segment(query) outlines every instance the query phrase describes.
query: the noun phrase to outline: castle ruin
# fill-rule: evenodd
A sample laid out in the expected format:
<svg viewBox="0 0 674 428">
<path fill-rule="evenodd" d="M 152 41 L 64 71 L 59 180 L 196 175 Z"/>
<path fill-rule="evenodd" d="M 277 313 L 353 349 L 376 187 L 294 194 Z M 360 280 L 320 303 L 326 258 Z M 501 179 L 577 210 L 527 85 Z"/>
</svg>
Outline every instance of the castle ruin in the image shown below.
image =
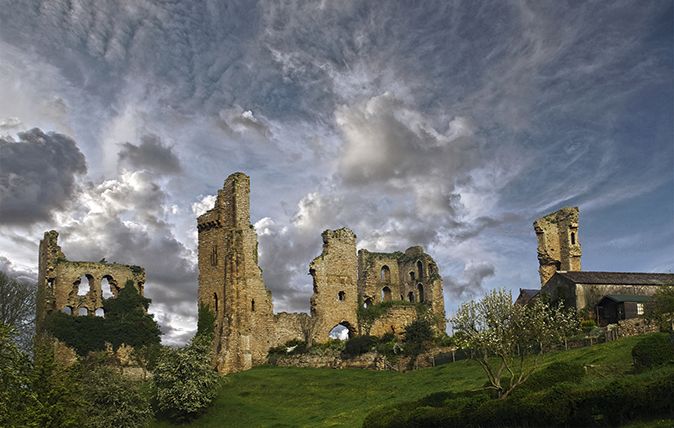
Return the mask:
<svg viewBox="0 0 674 428">
<path fill-rule="evenodd" d="M 61 311 L 74 316 L 85 316 L 89 315 L 104 316 L 103 309 L 103 298 L 116 297 L 120 290 L 128 283 L 132 283 L 142 296 L 144 291 L 145 277 L 145 270 L 138 266 L 133 266 L 104 262 L 76 261 L 68 261 L 58 243 L 58 232 L 52 230 L 45 233 L 39 245 L 38 280 L 36 318 L 36 327 L 40 332 L 46 315 L 54 311 Z"/>
<path fill-rule="evenodd" d="M 215 315 L 215 328 L 213 342 L 217 369 L 225 373 L 245 370 L 264 363 L 269 349 L 294 339 L 321 343 L 327 341 L 333 328 L 341 324 L 352 334 L 360 330 L 357 313 L 359 305 L 369 305 L 392 301 L 423 304 L 437 321 L 436 328 L 443 332 L 445 318 L 442 282 L 435 261 L 419 247 L 411 247 L 405 252 L 377 253 L 356 249 L 356 235 L 347 228 L 323 231 L 323 252 L 310 263 L 309 272 L 313 281 L 313 294 L 310 301 L 310 313 L 273 313 L 271 292 L 266 288 L 258 262 L 256 233 L 250 222 L 250 178 L 239 172 L 229 176 L 218 193 L 214 207 L 197 218 L 198 240 L 199 304 L 209 308 Z M 394 305 L 371 326 L 371 334 L 379 335 L 389 332 L 400 334 L 409 323 L 417 319 L 417 306 L 408 304 Z"/>
<path fill-rule="evenodd" d="M 557 271 L 581 271 L 581 258 L 582 252 L 578 236 L 578 225 L 579 211 L 578 207 L 567 207 L 554 212 L 536 220 L 533 224 L 538 243 L 537 251 L 539 263 L 539 271 L 541 286 L 544 286 Z"/>
</svg>

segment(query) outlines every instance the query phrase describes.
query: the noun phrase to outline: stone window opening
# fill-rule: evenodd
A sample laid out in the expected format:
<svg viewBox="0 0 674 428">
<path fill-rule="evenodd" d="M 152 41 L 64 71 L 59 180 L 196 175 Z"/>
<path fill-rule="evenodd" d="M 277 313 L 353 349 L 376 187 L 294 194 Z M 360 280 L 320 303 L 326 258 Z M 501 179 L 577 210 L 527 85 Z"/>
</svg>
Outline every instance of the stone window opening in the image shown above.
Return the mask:
<svg viewBox="0 0 674 428">
<path fill-rule="evenodd" d="M 570 236 L 571 240 L 571 244 L 574 245 L 576 244 L 576 237 L 575 232 L 571 232 Z"/>
<path fill-rule="evenodd" d="M 47 286 L 50 291 L 53 291 L 54 283 L 55 283 L 55 279 L 53 278 L 49 278 L 47 281 Z"/>
<path fill-rule="evenodd" d="M 215 246 L 213 246 L 210 257 L 210 260 L 211 266 L 217 266 L 218 264 L 218 249 L 216 244 Z"/>
<path fill-rule="evenodd" d="M 251 301 L 251 311 L 254 312 L 255 312 L 255 301 L 253 298 Z"/>
<path fill-rule="evenodd" d="M 381 269 L 380 277 L 381 281 L 388 283 L 390 282 L 390 269 L 387 265 L 383 265 Z"/>
<path fill-rule="evenodd" d="M 409 275 L 411 281 L 415 281 L 416 278 L 415 273 L 416 272 L 411 271 L 410 270 Z"/>
<path fill-rule="evenodd" d="M 424 297 L 424 293 L 423 286 L 420 282 L 417 286 L 418 298 L 419 302 L 422 303 L 425 301 Z"/>
<path fill-rule="evenodd" d="M 429 276 L 435 274 L 436 270 L 435 264 L 431 263 L 428 266 L 428 268 Z"/>
<path fill-rule="evenodd" d="M 424 274 L 423 265 L 422 261 L 418 260 L 416 264 L 418 273 L 418 277 L 421 281 L 424 277 Z"/>
<path fill-rule="evenodd" d="M 73 313 L 72 307 L 68 306 L 64 307 L 61 311 L 67 315 L 72 315 Z"/>
<path fill-rule="evenodd" d="M 338 340 L 343 340 L 341 341 L 348 340 L 352 335 L 352 329 L 349 323 L 345 321 L 342 321 L 331 329 L 328 335 L 329 339 Z"/>
<path fill-rule="evenodd" d="M 345 301 L 345 296 L 347 294 L 343 291 L 339 291 L 338 296 L 338 300 L 341 301 Z"/>
<path fill-rule="evenodd" d="M 414 303 L 415 301 L 414 291 L 413 293 L 411 290 L 408 294 L 408 298 L 409 302 L 410 302 Z"/>
<path fill-rule="evenodd" d="M 216 315 L 218 312 L 218 298 L 217 293 L 215 293 L 213 294 L 214 300 L 214 311 Z"/>
<path fill-rule="evenodd" d="M 637 303 L 636 306 L 637 315 L 644 315 L 644 304 L 642 303 Z"/>
<path fill-rule="evenodd" d="M 382 290 L 382 301 L 385 302 L 389 302 L 392 300 L 392 296 L 391 289 L 388 287 L 383 287 Z"/>
<path fill-rule="evenodd" d="M 104 309 L 102 308 L 97 308 L 95 311 L 95 316 L 100 317 L 104 317 Z"/>
<path fill-rule="evenodd" d="M 94 279 L 91 275 L 87 274 L 81 277 L 77 280 L 75 281 L 74 285 L 76 285 L 78 289 L 77 294 L 78 296 L 82 296 L 86 295 L 90 292 L 91 288 L 90 281 Z"/>
<path fill-rule="evenodd" d="M 363 305 L 365 309 L 373 304 L 373 299 L 369 297 L 367 297 L 364 301 Z"/>
<path fill-rule="evenodd" d="M 89 314 L 89 312 L 87 308 L 85 307 L 80 307 L 78 310 L 78 316 L 88 316 Z"/>
<path fill-rule="evenodd" d="M 113 290 L 113 286 L 117 286 L 114 280 L 111 276 L 107 275 L 103 277 L 101 281 L 101 285 L 102 297 L 106 299 L 110 298 L 114 296 Z"/>
</svg>

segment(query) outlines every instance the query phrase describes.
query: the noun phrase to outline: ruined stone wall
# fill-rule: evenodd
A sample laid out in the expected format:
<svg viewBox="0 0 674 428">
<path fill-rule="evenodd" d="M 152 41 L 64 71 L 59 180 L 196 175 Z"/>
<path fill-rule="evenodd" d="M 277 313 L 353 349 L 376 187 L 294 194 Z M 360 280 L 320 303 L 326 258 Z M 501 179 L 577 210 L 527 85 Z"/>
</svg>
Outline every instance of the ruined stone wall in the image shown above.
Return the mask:
<svg viewBox="0 0 674 428">
<path fill-rule="evenodd" d="M 257 248 L 257 236 L 250 222 L 249 196 L 250 192 L 250 178 L 242 173 L 236 173 L 229 176 L 218 194 L 214 208 L 197 218 L 197 226 L 199 234 L 198 251 L 199 279 L 199 303 L 209 307 L 215 314 L 214 348 L 217 368 L 223 372 L 232 372 L 247 369 L 264 362 L 267 352 L 274 340 L 274 321 L 272 308 L 271 293 L 266 289 L 258 263 Z"/>
<path fill-rule="evenodd" d="M 533 223 L 537 237 L 538 245 L 537 251 L 538 255 L 541 287 L 559 270 L 564 271 L 581 271 L 581 257 L 582 253 L 578 235 L 578 225 L 579 211 L 578 207 L 566 207 L 540 218 Z"/>
<path fill-rule="evenodd" d="M 293 313 L 281 312 L 274 315 L 274 342 L 271 347 L 280 346 L 292 340 L 296 340 L 305 341 L 305 331 L 310 333 L 312 328 L 311 324 L 313 321 L 309 315 L 305 313 Z"/>
<path fill-rule="evenodd" d="M 358 290 L 364 304 L 380 303 L 390 296 L 390 300 L 402 300 L 403 292 L 400 285 L 400 275 L 398 269 L 398 258 L 396 253 L 381 253 L 371 252 L 365 249 L 358 250 Z"/>
<path fill-rule="evenodd" d="M 357 329 L 357 319 L 356 312 L 358 303 L 356 237 L 352 231 L 346 228 L 335 230 L 327 230 L 323 232 L 323 252 L 310 263 L 310 273 L 313 279 L 313 295 L 311 299 L 311 315 L 317 318 L 317 326 L 314 336 L 314 341 L 318 343 L 327 341 L 330 331 L 340 323 L 349 329 L 353 334 Z"/>
<path fill-rule="evenodd" d="M 415 306 L 393 306 L 381 317 L 376 320 L 372 325 L 370 333 L 372 335 L 381 337 L 383 335 L 387 333 L 393 333 L 399 337 L 403 335 L 406 327 L 417 319 L 417 311 Z"/>
<path fill-rule="evenodd" d="M 58 243 L 58 233 L 52 230 L 45 233 L 44 238 L 40 241 L 37 304 L 37 326 L 39 330 L 45 317 L 51 311 L 66 311 L 75 316 L 86 309 L 88 315 L 94 315 L 97 310 L 102 311 L 104 293 L 110 292 L 110 297 L 115 297 L 126 284 L 130 280 L 142 295 L 144 291 L 145 275 L 144 269 L 138 266 L 131 266 L 114 263 L 100 262 L 72 261 L 67 260 Z M 84 286 L 83 281 L 88 282 L 88 290 Z M 104 287 L 103 282 L 107 282 L 108 288 Z"/>
</svg>

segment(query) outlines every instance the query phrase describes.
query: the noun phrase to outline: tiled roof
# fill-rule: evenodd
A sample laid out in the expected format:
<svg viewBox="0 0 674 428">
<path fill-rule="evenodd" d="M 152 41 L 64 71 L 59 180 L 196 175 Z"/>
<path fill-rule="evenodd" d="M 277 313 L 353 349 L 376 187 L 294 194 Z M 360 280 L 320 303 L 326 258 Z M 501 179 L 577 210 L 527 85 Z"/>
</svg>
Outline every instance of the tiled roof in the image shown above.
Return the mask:
<svg viewBox="0 0 674 428">
<path fill-rule="evenodd" d="M 580 271 L 559 271 L 555 273 L 575 283 L 586 284 L 605 284 L 628 285 L 653 285 L 674 286 L 674 274 L 664 273 L 646 273 L 624 272 L 602 272 Z"/>
</svg>

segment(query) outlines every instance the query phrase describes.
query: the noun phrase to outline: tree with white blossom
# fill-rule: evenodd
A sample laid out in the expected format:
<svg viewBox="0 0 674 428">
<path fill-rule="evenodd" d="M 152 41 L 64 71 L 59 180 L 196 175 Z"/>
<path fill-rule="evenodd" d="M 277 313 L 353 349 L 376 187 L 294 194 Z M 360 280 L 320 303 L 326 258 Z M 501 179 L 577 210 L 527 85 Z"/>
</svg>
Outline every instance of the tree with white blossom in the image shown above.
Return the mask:
<svg viewBox="0 0 674 428">
<path fill-rule="evenodd" d="M 538 298 L 526 305 L 513 304 L 510 291 L 502 290 L 493 290 L 479 301 L 471 301 L 462 305 L 455 316 L 451 319 L 459 346 L 471 351 L 472 357 L 480 364 L 488 378 L 489 388 L 494 390 L 499 398 L 506 398 L 516 388 L 525 382 L 540 365 L 543 352 L 557 344 L 564 343 L 567 336 L 573 333 L 578 327 L 578 322 L 573 311 L 565 309 L 562 303 L 554 305 L 548 303 L 542 298 Z"/>
</svg>

